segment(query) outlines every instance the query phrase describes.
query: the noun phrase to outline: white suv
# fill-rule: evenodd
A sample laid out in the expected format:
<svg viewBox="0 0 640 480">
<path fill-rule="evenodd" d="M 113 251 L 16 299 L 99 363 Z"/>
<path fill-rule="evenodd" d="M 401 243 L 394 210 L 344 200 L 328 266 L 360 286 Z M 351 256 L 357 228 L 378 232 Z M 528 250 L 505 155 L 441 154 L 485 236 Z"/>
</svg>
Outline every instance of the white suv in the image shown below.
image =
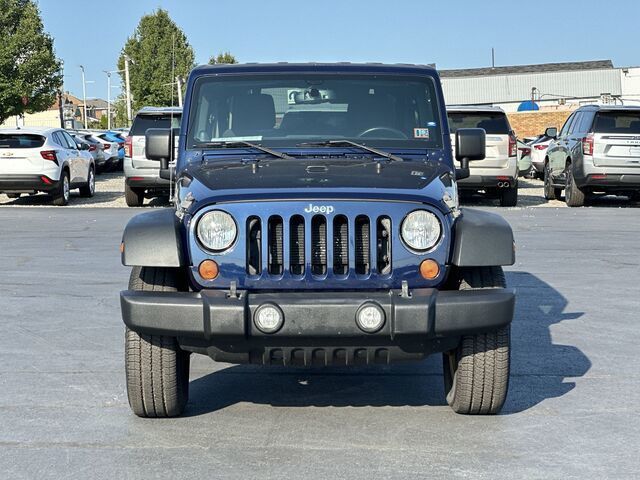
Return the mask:
<svg viewBox="0 0 640 480">
<path fill-rule="evenodd" d="M 17 128 L 15 129 L 0 129 L 0 193 L 4 193 L 13 198 L 17 198 L 24 193 L 46 192 L 52 195 L 54 205 L 64 206 L 68 203 L 71 189 L 78 188 L 81 196 L 90 197 L 95 193 L 95 165 L 92 156 L 78 146 L 67 132 L 59 128 Z"/>
<path fill-rule="evenodd" d="M 518 190 L 518 152 L 517 139 L 510 126 L 507 116 L 502 109 L 495 107 L 447 107 L 448 120 L 452 146 L 455 152 L 455 133 L 458 128 L 483 128 L 486 133 L 486 155 L 484 160 L 473 162 L 470 167 L 470 176 L 457 182 L 459 190 L 476 191 L 482 190 L 487 194 L 499 197 L 501 206 L 516 206 Z M 456 166 L 460 166 L 456 160 Z"/>
</svg>

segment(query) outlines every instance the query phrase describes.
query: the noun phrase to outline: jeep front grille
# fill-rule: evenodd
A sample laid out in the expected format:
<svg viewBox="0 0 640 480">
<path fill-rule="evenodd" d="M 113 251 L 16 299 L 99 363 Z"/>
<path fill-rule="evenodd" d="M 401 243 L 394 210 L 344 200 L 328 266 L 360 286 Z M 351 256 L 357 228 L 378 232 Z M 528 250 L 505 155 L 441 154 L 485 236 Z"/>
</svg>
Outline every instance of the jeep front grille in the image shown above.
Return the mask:
<svg viewBox="0 0 640 480">
<path fill-rule="evenodd" d="M 357 275 L 368 275 L 371 271 L 371 264 L 375 265 L 379 274 L 386 275 L 391 273 L 392 264 L 391 259 L 392 248 L 391 219 L 385 215 L 372 218 L 366 215 L 358 215 L 351 221 L 344 215 L 337 215 L 332 218 L 319 214 L 308 219 L 300 215 L 294 215 L 287 219 L 277 214 L 266 218 L 267 242 L 263 244 L 263 225 L 259 217 L 251 217 L 247 220 L 246 251 L 246 273 L 253 276 L 261 274 L 263 248 L 267 256 L 266 269 L 269 276 L 280 276 L 286 271 L 295 276 L 303 276 L 307 273 L 305 269 L 310 268 L 312 276 L 321 277 L 331 272 L 335 276 L 347 276 L 351 265 Z M 376 243 L 372 245 L 371 238 L 375 234 Z"/>
</svg>

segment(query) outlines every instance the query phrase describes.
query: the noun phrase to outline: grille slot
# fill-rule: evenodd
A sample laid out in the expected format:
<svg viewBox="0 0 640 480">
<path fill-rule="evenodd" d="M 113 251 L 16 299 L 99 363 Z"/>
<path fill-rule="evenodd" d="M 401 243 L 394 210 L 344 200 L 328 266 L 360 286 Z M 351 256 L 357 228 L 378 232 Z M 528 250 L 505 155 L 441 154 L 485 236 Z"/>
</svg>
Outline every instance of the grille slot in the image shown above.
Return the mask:
<svg viewBox="0 0 640 480">
<path fill-rule="evenodd" d="M 347 275 L 349 267 L 348 250 L 349 246 L 348 227 L 348 219 L 343 215 L 339 215 L 334 218 L 333 225 L 333 269 L 335 274 L 342 275 Z"/>
<path fill-rule="evenodd" d="M 247 254 L 246 267 L 248 275 L 257 275 L 261 273 L 261 241 L 262 237 L 261 226 L 261 220 L 257 217 L 249 217 L 247 220 Z"/>
<path fill-rule="evenodd" d="M 355 225 L 355 269 L 357 274 L 365 275 L 369 273 L 370 269 L 370 221 L 368 217 L 363 215 L 356 216 Z"/>
<path fill-rule="evenodd" d="M 289 241 L 290 255 L 290 272 L 294 275 L 303 275 L 305 270 L 305 230 L 304 217 L 297 215 L 290 218 L 290 237 Z"/>
<path fill-rule="evenodd" d="M 312 218 L 311 225 L 311 266 L 312 274 L 317 275 L 324 275 L 327 271 L 327 251 L 326 218 L 320 215 L 317 215 Z"/>
<path fill-rule="evenodd" d="M 376 253 L 377 267 L 377 271 L 381 274 L 385 275 L 391 273 L 391 231 L 391 218 L 384 216 L 382 216 L 377 218 L 377 232 L 376 245 L 377 249 Z"/>
<path fill-rule="evenodd" d="M 279 216 L 271 216 L 268 221 L 268 248 L 269 252 L 268 261 L 268 272 L 272 275 L 281 275 L 284 270 L 283 234 L 283 219 Z"/>
</svg>

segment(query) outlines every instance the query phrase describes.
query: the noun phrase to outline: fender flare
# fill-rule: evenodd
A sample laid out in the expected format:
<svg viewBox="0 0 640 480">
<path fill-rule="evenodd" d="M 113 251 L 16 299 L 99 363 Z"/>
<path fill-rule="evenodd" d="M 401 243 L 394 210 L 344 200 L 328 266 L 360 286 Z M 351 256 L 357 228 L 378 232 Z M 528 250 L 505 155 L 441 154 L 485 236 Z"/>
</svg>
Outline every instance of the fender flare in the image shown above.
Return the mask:
<svg viewBox="0 0 640 480">
<path fill-rule="evenodd" d="M 139 214 L 131 218 L 125 228 L 122 239 L 121 256 L 122 265 L 128 266 L 175 267 L 185 266 L 184 260 L 179 221 L 175 215 L 175 208 L 165 208 Z"/>
<path fill-rule="evenodd" d="M 515 261 L 515 248 L 513 232 L 507 221 L 499 215 L 474 209 L 461 208 L 462 215 L 455 221 L 451 264 L 462 267 L 500 266 L 513 265 Z"/>
</svg>

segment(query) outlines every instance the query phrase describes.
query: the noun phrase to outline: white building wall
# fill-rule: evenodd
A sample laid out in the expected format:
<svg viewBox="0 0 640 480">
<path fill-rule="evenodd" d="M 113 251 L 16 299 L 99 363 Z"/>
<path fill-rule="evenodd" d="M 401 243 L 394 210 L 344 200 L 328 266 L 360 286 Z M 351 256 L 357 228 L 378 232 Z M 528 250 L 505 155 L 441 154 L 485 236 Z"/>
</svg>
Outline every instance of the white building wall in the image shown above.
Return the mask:
<svg viewBox="0 0 640 480">
<path fill-rule="evenodd" d="M 621 85 L 622 91 L 621 96 L 626 106 L 627 105 L 640 105 L 640 67 L 620 68 L 621 78 Z"/>
</svg>

